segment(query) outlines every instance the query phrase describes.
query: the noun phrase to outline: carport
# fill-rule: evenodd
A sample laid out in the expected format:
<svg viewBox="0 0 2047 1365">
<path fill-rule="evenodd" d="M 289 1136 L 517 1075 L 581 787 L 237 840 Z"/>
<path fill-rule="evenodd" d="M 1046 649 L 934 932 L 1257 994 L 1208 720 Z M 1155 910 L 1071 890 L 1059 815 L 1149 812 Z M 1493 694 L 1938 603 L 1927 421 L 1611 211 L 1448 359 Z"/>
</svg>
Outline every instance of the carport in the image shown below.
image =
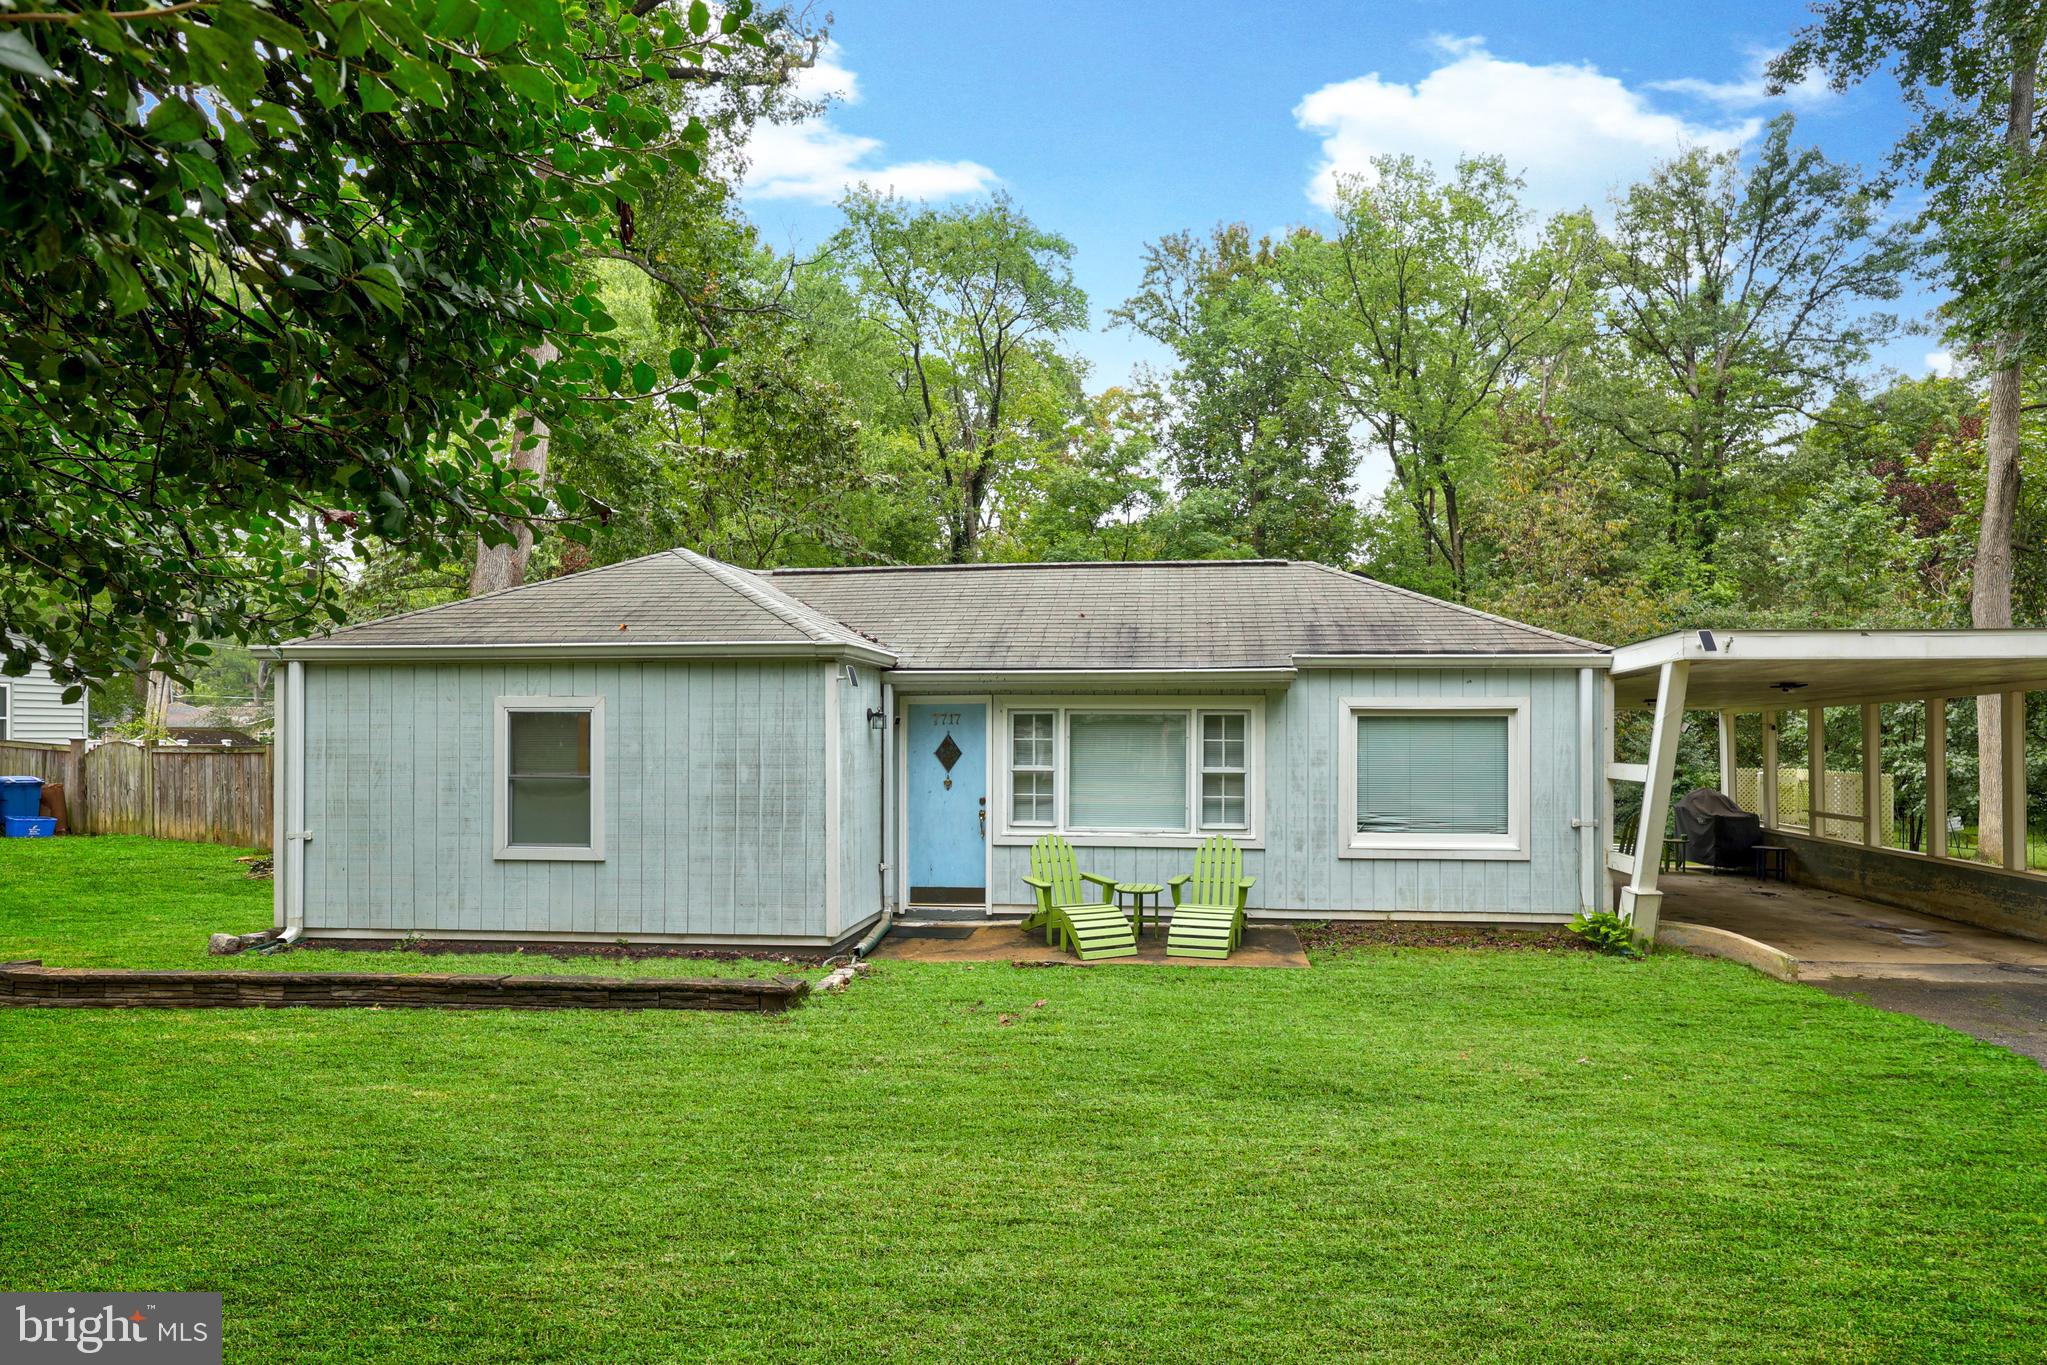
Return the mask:
<svg viewBox="0 0 2047 1365">
<path fill-rule="evenodd" d="M 1717 716 L 1720 787 L 1762 818 L 1766 841 L 1786 848 L 1793 882 L 2021 937 L 2047 941 L 2047 876 L 2028 868 L 2025 759 L 2026 693 L 2047 688 L 2047 630 L 1873 631 L 1695 631 L 1653 638 L 1617 649 L 1609 675 L 1603 816 L 1610 870 L 1621 878 L 1618 908 L 1644 938 L 1656 935 L 1662 907 L 1659 866 L 1683 717 L 1694 710 Z M 1645 762 L 1617 761 L 1615 717 L 1644 712 L 1652 716 Z M 1973 831 L 1951 828 L 1950 780 L 1978 819 Z M 1639 814 L 1628 831 L 1615 828 L 1616 789 L 1630 797 L 1639 789 Z M 1951 765 L 1947 742 L 1952 724 L 1968 725 L 1967 765 Z M 1976 772 L 1977 735 L 1987 736 L 1995 759 Z M 1829 767 L 1829 750 L 1853 748 L 1857 765 Z M 1902 742 L 1897 734 L 1900 712 L 1918 723 Z M 1751 738 L 1751 754 L 1739 753 L 1738 731 Z"/>
</svg>

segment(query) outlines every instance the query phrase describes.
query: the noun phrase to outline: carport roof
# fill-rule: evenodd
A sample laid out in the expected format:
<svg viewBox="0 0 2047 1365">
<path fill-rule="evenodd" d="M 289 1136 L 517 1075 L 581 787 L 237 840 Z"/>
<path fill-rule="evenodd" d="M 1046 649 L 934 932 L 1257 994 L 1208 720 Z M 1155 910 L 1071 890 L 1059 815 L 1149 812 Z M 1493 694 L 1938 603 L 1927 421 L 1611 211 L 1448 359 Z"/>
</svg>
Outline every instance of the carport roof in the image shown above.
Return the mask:
<svg viewBox="0 0 2047 1365">
<path fill-rule="evenodd" d="M 1675 633 L 1620 647 L 1612 657 L 1616 708 L 1634 708 L 1654 701 L 1662 664 L 1680 661 L 1690 663 L 1685 700 L 1686 709 L 1748 711 L 2047 689 L 2047 629 L 1997 630 L 1828 631 L 1702 630 Z"/>
</svg>

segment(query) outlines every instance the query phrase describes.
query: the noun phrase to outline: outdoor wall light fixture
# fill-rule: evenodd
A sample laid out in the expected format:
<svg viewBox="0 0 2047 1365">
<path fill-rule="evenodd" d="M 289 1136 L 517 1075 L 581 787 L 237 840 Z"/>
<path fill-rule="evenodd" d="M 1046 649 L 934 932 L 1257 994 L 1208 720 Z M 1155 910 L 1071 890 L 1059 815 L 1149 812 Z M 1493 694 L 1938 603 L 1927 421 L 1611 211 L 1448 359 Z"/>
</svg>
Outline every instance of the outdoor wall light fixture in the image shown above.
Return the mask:
<svg viewBox="0 0 2047 1365">
<path fill-rule="evenodd" d="M 879 730 L 886 728 L 886 712 L 878 708 L 871 708 L 865 712 L 870 729 Z"/>
<path fill-rule="evenodd" d="M 1806 687 L 1807 683 L 1794 681 L 1783 681 L 1770 685 L 1775 689 L 1788 694 L 1793 691 Z"/>
</svg>

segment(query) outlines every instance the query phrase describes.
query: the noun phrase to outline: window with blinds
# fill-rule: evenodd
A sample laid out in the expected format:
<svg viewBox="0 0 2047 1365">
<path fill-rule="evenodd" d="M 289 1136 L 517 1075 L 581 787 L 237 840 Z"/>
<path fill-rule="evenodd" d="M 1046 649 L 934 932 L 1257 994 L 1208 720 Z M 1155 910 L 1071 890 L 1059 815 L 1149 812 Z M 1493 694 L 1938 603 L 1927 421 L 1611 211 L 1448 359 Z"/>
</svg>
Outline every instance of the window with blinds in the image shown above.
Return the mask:
<svg viewBox="0 0 2047 1365">
<path fill-rule="evenodd" d="M 1189 718 L 1187 712 L 1071 712 L 1068 716 L 1068 825 L 1082 830 L 1183 832 L 1189 829 Z"/>
<path fill-rule="evenodd" d="M 1355 831 L 1361 835 L 1432 835 L 1507 836 L 1510 832 L 1510 718 L 1503 714 L 1358 713 L 1355 717 Z"/>
</svg>

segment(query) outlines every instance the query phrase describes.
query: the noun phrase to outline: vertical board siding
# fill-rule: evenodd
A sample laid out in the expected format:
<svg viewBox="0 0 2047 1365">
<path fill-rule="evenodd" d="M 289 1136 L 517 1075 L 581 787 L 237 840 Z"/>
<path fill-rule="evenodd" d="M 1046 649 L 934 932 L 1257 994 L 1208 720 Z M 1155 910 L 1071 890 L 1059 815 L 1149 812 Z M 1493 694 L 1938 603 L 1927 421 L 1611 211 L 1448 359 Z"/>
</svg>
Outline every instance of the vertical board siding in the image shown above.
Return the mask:
<svg viewBox="0 0 2047 1365">
<path fill-rule="evenodd" d="M 1250 896 L 1251 908 L 1279 914 L 1569 915 L 1580 909 L 1579 833 L 1570 823 L 1578 815 L 1577 670 L 1483 665 L 1437 669 L 1304 670 L 1286 692 L 1267 698 L 1264 848 L 1245 850 L 1245 874 L 1259 879 Z M 1530 857 L 1526 860 L 1340 858 L 1341 745 L 1351 739 L 1342 703 L 1347 697 L 1518 696 L 1528 698 Z M 1192 869 L 1193 850 L 1119 847 L 1076 848 L 1083 867 L 1120 880 L 1159 882 Z M 1013 907 L 1024 903 L 1021 878 L 1028 870 L 1028 846 L 1003 844 L 994 848 L 992 902 Z"/>
<path fill-rule="evenodd" d="M 352 929 L 394 934 L 520 931 L 538 934 L 713 934 L 764 938 L 821 936 L 824 926 L 823 674 L 809 663 L 723 663 L 306 665 L 308 857 L 305 877 L 307 929 Z M 600 862 L 497 860 L 492 852 L 495 699 L 506 694 L 604 697 L 606 859 Z"/>
<path fill-rule="evenodd" d="M 881 674 L 862 666 L 857 687 L 841 686 L 838 711 L 840 734 L 839 812 L 841 928 L 849 931 L 882 911 L 881 865 L 884 860 L 882 814 L 884 806 L 882 771 L 885 733 L 868 725 L 867 711 L 881 707 Z"/>
</svg>

